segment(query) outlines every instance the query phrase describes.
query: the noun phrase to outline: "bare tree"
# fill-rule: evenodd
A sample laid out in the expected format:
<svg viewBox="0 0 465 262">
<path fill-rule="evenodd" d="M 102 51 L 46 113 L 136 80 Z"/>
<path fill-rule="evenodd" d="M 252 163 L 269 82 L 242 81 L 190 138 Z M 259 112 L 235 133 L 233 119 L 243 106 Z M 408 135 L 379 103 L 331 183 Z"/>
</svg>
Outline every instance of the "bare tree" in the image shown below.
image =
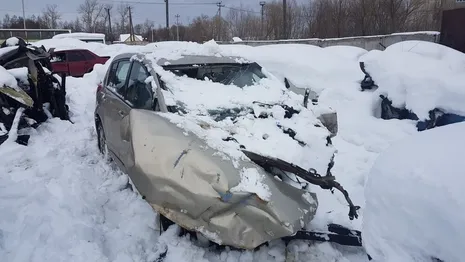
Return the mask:
<svg viewBox="0 0 465 262">
<path fill-rule="evenodd" d="M 261 31 L 261 22 L 260 17 L 255 14 L 252 10 L 248 9 L 243 9 L 241 4 L 241 8 L 230 8 L 226 16 L 226 20 L 223 24 L 228 24 L 228 31 L 226 36 L 233 37 L 238 37 L 245 40 L 256 40 L 261 39 L 263 34 Z"/>
<path fill-rule="evenodd" d="M 84 3 L 79 6 L 78 11 L 81 15 L 81 18 L 85 28 L 87 32 L 94 32 L 96 31 L 96 27 L 99 21 L 104 15 L 103 8 L 105 7 L 99 3 L 98 0 L 85 0 Z"/>
<path fill-rule="evenodd" d="M 287 30 L 289 38 L 323 38 L 385 34 L 396 32 L 410 31 L 439 30 L 441 15 L 442 0 L 312 0 L 305 1 L 296 0 L 287 0 Z M 221 20 L 221 30 L 217 27 L 220 23 L 218 15 L 210 17 L 203 15 L 198 16 L 185 25 L 179 27 L 181 40 L 203 42 L 217 37 L 220 31 L 222 39 L 230 39 L 235 35 L 245 40 L 268 39 L 281 39 L 283 27 L 282 0 L 268 0 L 264 8 L 263 28 L 261 24 L 261 14 L 258 10 L 258 4 L 255 8 L 249 9 L 241 5 L 236 7 L 229 5 L 224 6 L 226 11 Z M 29 27 L 36 28 L 66 27 L 75 31 L 108 32 L 110 22 L 115 35 L 129 32 L 129 4 L 119 4 L 113 10 L 115 17 L 111 13 L 111 22 L 105 8 L 111 8 L 98 2 L 104 0 L 82 0 L 78 10 L 81 16 L 75 21 L 61 21 L 61 16 L 56 5 L 47 5 L 40 17 L 31 17 L 25 20 Z M 165 27 L 155 28 L 152 21 L 147 21 L 139 25 L 134 25 L 135 30 L 145 38 L 156 41 L 167 40 Z M 22 22 L 20 17 L 6 15 L 1 23 L 3 27 L 22 28 Z M 177 29 L 172 27 L 173 33 Z"/>
<path fill-rule="evenodd" d="M 48 28 L 57 28 L 60 20 L 61 19 L 61 15 L 58 10 L 58 6 L 55 4 L 51 5 L 47 5 L 45 9 L 43 11 L 42 18 L 44 22 Z"/>
<path fill-rule="evenodd" d="M 129 24 L 129 8 L 132 7 L 128 4 L 120 4 L 117 8 L 117 12 L 119 16 L 120 21 L 119 28 L 120 34 L 125 34 L 123 33 L 129 32 L 128 26 Z"/>
</svg>

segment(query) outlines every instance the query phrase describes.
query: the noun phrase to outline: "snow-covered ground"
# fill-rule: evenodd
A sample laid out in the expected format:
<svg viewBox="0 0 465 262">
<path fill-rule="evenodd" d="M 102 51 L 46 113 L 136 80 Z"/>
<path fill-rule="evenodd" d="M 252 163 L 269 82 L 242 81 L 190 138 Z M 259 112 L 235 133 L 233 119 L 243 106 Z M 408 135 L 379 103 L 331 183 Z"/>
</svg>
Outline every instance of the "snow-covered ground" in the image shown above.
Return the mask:
<svg viewBox="0 0 465 262">
<path fill-rule="evenodd" d="M 54 119 L 40 126 L 30 140 L 29 147 L 24 147 L 10 143 L 0 145 L 0 258 L 4 261 L 152 261 L 168 247 L 167 261 L 285 261 L 285 248 L 283 241 L 275 241 L 255 252 L 224 251 L 220 252 L 207 250 L 196 246 L 186 238 L 176 237 L 175 227 L 160 235 L 156 214 L 149 205 L 128 188 L 128 177 L 106 162 L 98 154 L 93 115 L 96 87 L 107 66 L 96 66 L 95 70 L 81 79 L 69 78 L 67 82 L 68 101 L 74 124 Z M 52 40 L 37 42 L 48 48 L 87 48 L 99 55 L 114 55 L 121 52 L 148 51 L 155 49 L 188 50 L 199 54 L 224 55 L 238 55 L 258 62 L 280 79 L 287 77 L 297 87 L 310 88 L 319 94 L 320 103 L 330 106 L 338 112 L 339 134 L 332 140 L 337 151 L 333 173 L 339 182 L 346 188 L 355 204 L 361 206 L 361 217 L 351 222 L 347 215 L 347 206 L 343 196 L 337 192 L 333 195 L 329 192 L 315 187 L 311 189 L 318 194 L 319 206 L 315 219 L 310 223 L 313 229 L 325 229 L 327 224 L 333 222 L 361 231 L 365 206 L 365 185 L 370 171 L 377 157 L 395 142 L 417 133 L 414 121 L 384 120 L 377 118 L 376 109 L 379 104 L 379 92 L 360 92 L 360 83 L 364 75 L 359 68 L 359 61 L 383 61 L 382 66 L 404 66 L 394 56 L 400 57 L 418 48 L 418 54 L 408 56 L 419 63 L 434 63 L 454 59 L 451 66 L 455 68 L 460 65 L 460 59 L 443 56 L 447 51 L 437 53 L 427 52 L 430 48 L 420 49 L 421 44 L 405 49 L 394 46 L 384 52 L 376 51 L 369 52 L 357 48 L 347 47 L 322 48 L 305 45 L 283 45 L 252 47 L 237 45 L 219 46 L 212 42 L 201 45 L 193 43 L 179 43 L 173 42 L 148 45 L 144 47 L 119 45 L 106 46 L 94 43 L 85 44 L 77 40 Z M 291 255 L 298 261 L 368 261 L 366 254 L 361 248 L 351 248 L 325 243 L 312 243 L 297 241 L 288 247 Z M 401 92 L 407 92 L 412 89 L 398 87 L 402 82 L 385 82 Z M 436 73 L 436 80 L 446 84 L 452 81 Z M 383 53 L 391 53 L 392 59 L 375 60 Z M 426 93 L 426 98 L 431 98 L 436 93 Z M 457 84 L 451 84 L 452 88 L 464 87 Z M 380 75 L 380 79 L 390 79 L 385 75 Z M 395 74 L 404 74 L 400 69 Z"/>
</svg>

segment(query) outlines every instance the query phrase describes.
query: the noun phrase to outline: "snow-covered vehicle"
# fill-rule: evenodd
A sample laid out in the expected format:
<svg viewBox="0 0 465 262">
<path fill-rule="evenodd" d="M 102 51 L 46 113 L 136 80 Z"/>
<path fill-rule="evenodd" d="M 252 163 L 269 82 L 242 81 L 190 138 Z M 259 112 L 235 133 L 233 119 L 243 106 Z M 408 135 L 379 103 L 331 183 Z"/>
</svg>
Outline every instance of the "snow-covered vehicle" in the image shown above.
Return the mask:
<svg viewBox="0 0 465 262">
<path fill-rule="evenodd" d="M 257 64 L 237 57 L 162 54 L 154 53 L 123 53 L 113 58 L 103 81 L 98 87 L 96 96 L 95 122 L 98 138 L 98 145 L 101 152 L 108 155 L 131 179 L 137 190 L 150 205 L 161 215 L 164 227 L 172 221 L 188 231 L 196 232 L 215 243 L 243 249 L 253 249 L 271 240 L 288 237 L 336 242 L 351 245 L 360 245 L 360 234 L 331 224 L 327 235 L 304 230 L 315 215 L 318 204 L 317 195 L 311 192 L 312 184 L 328 190 L 337 189 L 343 193 L 349 205 L 349 219 L 357 218 L 357 207 L 352 202 L 347 193 L 331 173 L 336 151 L 331 142 L 332 134 L 326 126 L 337 127 L 334 112 L 318 105 L 316 101 L 308 103 L 309 95 L 299 95 L 287 90 L 284 84 Z"/>
<path fill-rule="evenodd" d="M 432 128 L 465 121 L 465 89 L 464 81 L 465 55 L 448 47 L 434 43 L 419 41 L 406 41 L 390 46 L 383 52 L 373 52 L 364 57 L 360 62 L 360 67 L 366 77 L 361 82 L 362 91 L 374 91 L 379 97 L 379 108 L 377 115 L 381 118 L 387 120 L 391 119 L 410 120 L 416 121 L 417 131 L 423 131 Z"/>
</svg>

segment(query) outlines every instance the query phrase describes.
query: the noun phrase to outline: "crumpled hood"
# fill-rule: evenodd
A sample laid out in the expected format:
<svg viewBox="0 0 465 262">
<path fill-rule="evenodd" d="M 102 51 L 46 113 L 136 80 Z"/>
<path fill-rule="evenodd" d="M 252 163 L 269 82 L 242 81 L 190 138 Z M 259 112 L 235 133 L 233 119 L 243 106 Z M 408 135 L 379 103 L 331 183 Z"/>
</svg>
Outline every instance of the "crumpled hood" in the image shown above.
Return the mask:
<svg viewBox="0 0 465 262">
<path fill-rule="evenodd" d="M 296 188 L 279 180 L 251 161 L 238 159 L 233 162 L 207 145 L 203 139 L 172 124 L 169 120 L 157 113 L 144 110 L 131 110 L 129 115 L 124 120 L 121 127 L 122 139 L 129 142 L 126 171 L 140 193 L 151 205 L 155 210 L 186 229 L 197 231 L 216 243 L 248 249 L 252 249 L 270 240 L 292 235 L 310 222 L 316 211 L 318 204 L 316 195 L 305 190 Z"/>
</svg>

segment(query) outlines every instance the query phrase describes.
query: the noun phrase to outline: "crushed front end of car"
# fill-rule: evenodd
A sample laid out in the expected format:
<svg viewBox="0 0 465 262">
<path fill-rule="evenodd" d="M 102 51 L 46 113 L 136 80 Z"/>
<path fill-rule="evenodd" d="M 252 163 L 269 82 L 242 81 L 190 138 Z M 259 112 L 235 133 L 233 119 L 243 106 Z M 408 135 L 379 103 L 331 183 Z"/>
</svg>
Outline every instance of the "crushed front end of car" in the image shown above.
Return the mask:
<svg viewBox="0 0 465 262">
<path fill-rule="evenodd" d="M 318 103 L 307 104 L 308 98 L 290 92 L 273 76 L 262 72 L 262 68 L 257 65 L 206 57 L 186 57 L 190 64 L 179 60 L 162 68 L 156 61 L 148 63 L 152 75 L 160 75 L 160 83 L 152 82 L 156 96 L 155 103 L 160 112 L 133 109 L 123 121 L 120 132 L 123 141 L 127 142 L 126 171 L 140 193 L 157 212 L 187 230 L 197 232 L 215 243 L 242 249 L 253 249 L 271 240 L 295 236 L 306 239 L 318 240 L 326 238 L 316 234 L 312 236 L 302 234 L 318 209 L 318 200 L 310 184 L 329 190 L 337 189 L 343 193 L 349 204 L 349 219 L 357 218 L 357 209 L 342 186 L 336 182 L 331 173 L 335 151 L 330 138 L 338 131 L 332 113 L 318 108 Z M 333 128 L 332 133 L 326 128 L 321 116 L 326 114 L 326 120 Z M 205 59 L 203 64 L 198 63 L 199 59 Z M 167 64 L 164 60 L 159 64 Z"/>
</svg>

